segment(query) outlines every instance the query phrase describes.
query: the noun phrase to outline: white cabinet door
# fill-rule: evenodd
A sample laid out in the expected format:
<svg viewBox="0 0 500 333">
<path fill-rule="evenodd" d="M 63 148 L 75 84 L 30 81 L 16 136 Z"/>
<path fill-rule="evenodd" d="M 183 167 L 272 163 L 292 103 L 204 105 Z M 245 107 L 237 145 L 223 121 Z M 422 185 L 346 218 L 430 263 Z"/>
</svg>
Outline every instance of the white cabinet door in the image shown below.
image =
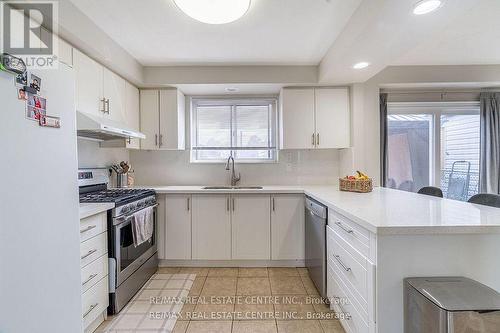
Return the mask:
<svg viewBox="0 0 500 333">
<path fill-rule="evenodd" d="M 55 39 L 57 40 L 55 41 L 59 43 L 58 46 L 58 57 L 60 62 L 65 64 L 71 67 L 73 67 L 73 50 L 72 46 L 60 38 Z"/>
<path fill-rule="evenodd" d="M 166 195 L 166 224 L 165 249 L 166 259 L 181 260 L 191 260 L 191 195 Z"/>
<path fill-rule="evenodd" d="M 103 72 L 103 95 L 106 99 L 108 101 L 106 117 L 118 122 L 124 123 L 126 118 L 125 103 L 125 80 L 119 76 L 108 69 L 104 67 Z"/>
<path fill-rule="evenodd" d="M 231 233 L 230 200 L 229 195 L 202 194 L 192 195 L 192 258 L 195 260 L 231 260 Z"/>
<path fill-rule="evenodd" d="M 125 123 L 130 127 L 135 130 L 140 131 L 140 117 L 139 92 L 138 88 L 137 88 L 128 82 L 125 82 L 126 96 L 125 108 L 126 114 L 126 118 Z M 126 148 L 133 149 L 140 149 L 140 139 L 131 139 L 126 141 Z"/>
<path fill-rule="evenodd" d="M 282 149 L 307 149 L 314 148 L 313 139 L 313 135 L 315 131 L 314 104 L 314 89 L 308 88 L 303 89 L 283 89 L 281 93 L 281 127 L 280 131 L 281 137 L 280 143 Z"/>
<path fill-rule="evenodd" d="M 272 260 L 303 260 L 305 256 L 305 227 L 304 222 L 305 218 L 304 213 L 304 196 L 300 194 L 277 194 L 272 196 L 271 201 L 271 210 Z"/>
<path fill-rule="evenodd" d="M 168 150 L 185 150 L 185 96 L 177 89 L 169 89 L 167 90 L 160 90 L 160 102 L 159 129 L 159 141 L 158 143 L 159 149 Z"/>
<path fill-rule="evenodd" d="M 140 125 L 141 131 L 146 137 L 145 139 L 141 139 L 141 144 L 140 142 L 141 149 L 150 150 L 154 150 L 158 148 L 159 117 L 159 90 L 140 90 Z"/>
<path fill-rule="evenodd" d="M 239 194 L 232 196 L 231 200 L 232 218 L 232 259 L 247 260 L 270 260 L 270 246 L 271 242 L 270 217 L 270 196 L 258 194 Z"/>
<path fill-rule="evenodd" d="M 74 48 L 74 66 L 76 77 L 76 109 L 79 111 L 99 116 L 103 116 L 103 93 L 102 89 L 103 85 L 103 67 L 99 64 L 82 53 L 78 50 Z"/>
<path fill-rule="evenodd" d="M 346 148 L 350 146 L 350 107 L 349 92 L 348 88 L 315 88 L 316 131 L 316 148 Z"/>
</svg>

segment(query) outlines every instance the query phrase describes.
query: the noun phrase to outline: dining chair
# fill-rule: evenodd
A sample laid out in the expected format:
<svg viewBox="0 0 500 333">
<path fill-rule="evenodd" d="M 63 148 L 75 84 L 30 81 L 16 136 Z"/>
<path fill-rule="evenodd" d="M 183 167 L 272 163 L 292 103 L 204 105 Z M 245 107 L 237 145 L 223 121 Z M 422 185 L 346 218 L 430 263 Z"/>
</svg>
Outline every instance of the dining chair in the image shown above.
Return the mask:
<svg viewBox="0 0 500 333">
<path fill-rule="evenodd" d="M 443 198 L 443 193 L 441 189 L 437 187 L 429 186 L 425 186 L 427 187 L 422 187 L 417 193 L 426 195 L 438 197 Z"/>
<path fill-rule="evenodd" d="M 479 204 L 488 206 L 500 208 L 500 195 L 483 193 L 481 193 L 473 196 L 467 201 L 475 204 Z"/>
</svg>

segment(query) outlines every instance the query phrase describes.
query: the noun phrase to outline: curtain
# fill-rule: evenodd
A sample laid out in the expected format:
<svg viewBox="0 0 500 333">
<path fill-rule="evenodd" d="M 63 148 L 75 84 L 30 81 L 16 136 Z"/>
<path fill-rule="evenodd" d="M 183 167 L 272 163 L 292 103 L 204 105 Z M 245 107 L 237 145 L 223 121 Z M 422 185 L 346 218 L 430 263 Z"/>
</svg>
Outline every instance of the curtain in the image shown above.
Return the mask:
<svg viewBox="0 0 500 333">
<path fill-rule="evenodd" d="M 484 92 L 480 94 L 480 115 L 481 119 L 480 142 L 480 187 L 479 189 L 481 193 L 487 193 L 500 194 L 500 110 L 500 93 L 496 92 Z"/>
<path fill-rule="evenodd" d="M 380 173 L 381 181 L 381 185 L 385 187 L 386 185 L 388 173 L 388 149 L 387 116 L 387 105 L 388 93 L 381 93 L 379 98 L 380 108 L 380 155 L 381 153 L 380 160 L 380 165 L 381 175 Z"/>
</svg>

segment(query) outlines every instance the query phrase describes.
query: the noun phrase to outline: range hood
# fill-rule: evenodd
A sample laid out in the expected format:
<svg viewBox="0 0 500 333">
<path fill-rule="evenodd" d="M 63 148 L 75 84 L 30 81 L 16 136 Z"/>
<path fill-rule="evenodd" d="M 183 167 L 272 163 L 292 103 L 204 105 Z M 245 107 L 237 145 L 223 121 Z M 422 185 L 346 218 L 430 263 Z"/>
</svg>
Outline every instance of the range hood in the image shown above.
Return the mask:
<svg viewBox="0 0 500 333">
<path fill-rule="evenodd" d="M 93 115 L 78 111 L 77 112 L 77 136 L 83 138 L 101 141 L 106 141 L 118 139 L 123 139 L 136 138 L 143 139 L 147 137 L 144 134 L 136 131 L 118 122 L 106 118 Z"/>
</svg>

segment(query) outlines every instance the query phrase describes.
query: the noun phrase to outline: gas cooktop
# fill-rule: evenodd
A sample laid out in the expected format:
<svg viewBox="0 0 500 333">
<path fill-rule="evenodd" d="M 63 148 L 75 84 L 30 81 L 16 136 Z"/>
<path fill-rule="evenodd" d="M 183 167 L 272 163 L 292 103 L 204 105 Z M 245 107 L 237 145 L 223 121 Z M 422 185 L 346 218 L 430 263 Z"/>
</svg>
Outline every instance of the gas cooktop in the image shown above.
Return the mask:
<svg viewBox="0 0 500 333">
<path fill-rule="evenodd" d="M 108 190 L 94 191 L 95 192 L 82 193 L 79 198 L 80 202 L 94 203 L 107 202 L 111 202 L 118 206 L 126 203 L 144 198 L 150 196 L 155 195 L 155 191 L 148 189 L 106 189 Z"/>
</svg>

